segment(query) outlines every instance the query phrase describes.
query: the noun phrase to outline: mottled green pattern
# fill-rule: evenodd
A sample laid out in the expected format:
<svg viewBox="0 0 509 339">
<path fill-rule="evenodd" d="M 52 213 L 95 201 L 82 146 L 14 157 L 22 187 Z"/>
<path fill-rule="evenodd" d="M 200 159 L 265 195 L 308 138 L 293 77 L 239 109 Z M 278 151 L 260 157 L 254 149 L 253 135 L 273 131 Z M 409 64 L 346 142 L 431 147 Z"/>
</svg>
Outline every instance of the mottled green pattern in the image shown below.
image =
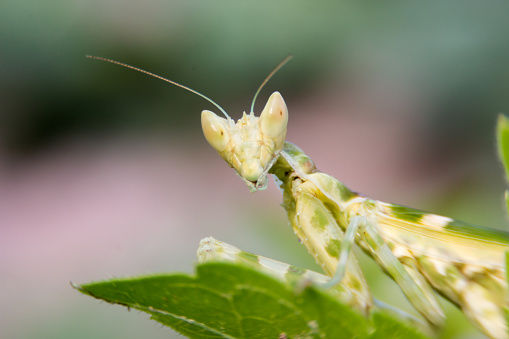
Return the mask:
<svg viewBox="0 0 509 339">
<path fill-rule="evenodd" d="M 339 240 L 335 239 L 331 239 L 327 245 L 326 248 L 327 253 L 331 256 L 334 257 L 338 258 L 341 247 L 341 243 Z"/>
<path fill-rule="evenodd" d="M 417 222 L 422 219 L 423 214 L 428 214 L 424 212 L 419 210 L 404 206 L 398 205 L 391 205 L 391 210 L 393 215 L 398 218 L 401 219 L 412 222 Z"/>
<path fill-rule="evenodd" d="M 471 289 L 463 295 L 455 288 L 468 281 L 461 268 L 452 265 L 444 267 L 444 262 L 429 261 L 425 258 L 410 258 L 416 266 L 414 270 L 409 270 L 410 265 L 403 267 L 401 262 L 390 252 L 396 249 L 394 244 L 388 243 L 376 229 L 360 234 L 360 244 L 375 260 L 399 285 L 417 310 L 429 321 L 438 326 L 443 322 L 443 314 L 441 308 L 435 298 L 434 290 L 427 283 L 432 283 L 434 289 L 461 307 L 466 316 L 490 336 L 503 330 L 495 313 L 488 319 L 486 311 L 490 307 L 503 311 L 497 304 L 489 305 L 491 297 L 487 297 L 499 288 L 492 284 L 494 277 L 486 272 L 481 272 L 475 277 L 476 283 L 467 286 Z M 308 175 L 301 167 L 309 158 L 296 146 L 286 142 L 284 150 L 288 161 L 278 161 L 272 170 L 282 182 L 284 205 L 292 222 L 296 222 L 299 211 L 295 211 L 295 200 L 304 189 L 309 190 L 309 194 L 319 199 L 327 209 L 311 211 L 310 223 L 313 229 L 320 235 L 333 230 L 326 225 L 335 225 L 336 223 L 344 229 L 348 223 L 349 212 L 344 210 L 351 207 L 351 213 L 360 213 L 365 216 L 368 211 L 376 211 L 380 203 L 366 198 L 358 200 L 359 204 L 346 203 L 359 196 L 336 179 L 318 171 L 314 171 Z M 473 226 L 444 217 L 401 205 L 381 203 L 384 212 L 395 224 L 404 225 L 405 221 L 420 227 L 451 235 L 452 240 L 456 236 L 505 245 L 509 245 L 509 233 Z M 322 245 L 329 257 L 338 258 L 340 251 L 341 239 L 331 239 L 326 236 Z M 316 249 L 304 242 L 310 252 L 316 254 Z M 327 258 L 316 259 L 324 267 Z M 310 233 L 299 235 L 304 239 L 309 239 Z M 480 298 L 480 304 L 473 308 L 476 298 Z M 492 328 L 483 325 L 482 321 L 487 321 Z M 296 233 L 302 232 L 298 224 Z M 422 276 L 423 271 L 427 273 L 426 277 Z M 437 247 L 430 248 L 432 253 Z M 345 286 L 353 287 L 345 282 Z M 398 244 L 403 246 L 404 242 Z"/>
<path fill-rule="evenodd" d="M 425 255 L 420 256 L 416 257 L 418 265 L 423 271 L 427 272 L 428 279 L 436 288 L 440 290 L 442 294 L 452 301 L 458 304 L 460 301 L 458 295 L 458 291 L 454 290 L 454 286 L 462 286 L 461 283 L 464 277 L 458 269 L 453 265 L 448 265 L 444 271 L 437 270 L 434 263 L 429 257 Z"/>
<path fill-rule="evenodd" d="M 352 275 L 352 276 L 349 280 L 348 285 L 349 287 L 356 291 L 360 290 L 363 288 L 362 284 L 360 280 L 356 279 L 356 277 Z"/>
<path fill-rule="evenodd" d="M 481 240 L 500 243 L 505 245 L 509 245 L 509 233 L 501 230 L 492 229 L 480 226 L 476 226 L 456 220 L 451 220 L 445 227 L 446 230 L 456 234 L 460 236 L 466 236 Z"/>
<path fill-rule="evenodd" d="M 283 148 L 286 153 L 293 157 L 303 155 L 301 154 L 305 154 L 299 147 L 294 144 L 290 142 L 286 141 Z"/>
<path fill-rule="evenodd" d="M 301 174 L 307 174 L 321 184 L 327 187 L 326 192 L 332 196 L 340 198 L 350 199 L 356 195 L 349 190 L 335 179 L 325 174 L 314 171 L 308 173 L 309 167 L 303 168 L 298 167 L 305 163 L 311 163 L 309 157 L 293 144 L 286 142 L 283 150 L 287 157 L 281 156 L 269 172 L 277 175 L 279 185 L 283 192 L 283 206 L 286 210 L 294 231 L 308 249 L 309 252 L 314 254 L 318 264 L 328 272 L 333 272 L 337 265 L 334 261 L 339 255 L 342 230 L 337 223 L 342 221 L 344 216 L 335 203 L 316 196 L 317 192 L 313 183 L 307 181 L 307 176 Z M 345 288 L 349 292 L 344 294 L 340 293 L 342 300 L 346 298 L 348 304 L 364 313 L 372 307 L 372 300 L 368 286 L 364 279 L 362 272 L 354 256 L 350 257 L 349 268 L 342 282 L 336 288 Z M 324 248 L 313 248 L 318 243 L 323 244 Z M 303 217 L 306 221 L 310 227 L 303 227 Z M 298 168 L 290 167 L 289 161 Z M 298 207 L 297 201 L 301 202 L 302 206 Z M 318 259 L 318 251 L 322 257 Z M 301 208 L 305 206 L 306 212 Z M 310 205 L 314 202 L 316 206 Z"/>
<path fill-rule="evenodd" d="M 460 236 L 464 236 L 480 240 L 500 243 L 505 245 L 509 245 L 509 232 L 473 225 L 460 221 L 452 219 L 448 224 L 444 226 L 444 230 L 446 230 L 453 234 Z M 431 213 L 408 207 L 392 204 L 390 204 L 391 211 L 394 216 L 400 219 L 415 223 L 419 223 L 425 215 L 432 215 Z M 430 226 L 436 226 L 435 224 Z"/>
<path fill-rule="evenodd" d="M 337 181 L 336 183 L 338 191 L 339 191 L 342 201 L 348 201 L 357 196 L 357 195 L 344 185 L 341 182 Z"/>
<path fill-rule="evenodd" d="M 315 165 L 311 158 L 305 153 L 297 146 L 289 142 L 285 142 L 283 149 L 283 151 L 289 155 L 295 162 L 295 165 L 299 167 L 291 170 L 293 170 L 308 174 L 312 172 L 316 169 Z"/>
<path fill-rule="evenodd" d="M 473 307 L 476 303 L 474 299 L 481 295 L 490 295 L 491 291 L 498 291 L 499 286 L 495 286 L 491 275 L 479 273 L 476 277 L 476 283 L 468 285 L 470 289 L 464 296 L 455 287 L 467 282 L 461 268 L 451 265 L 444 268 L 443 263 L 428 262 L 427 258 L 412 258 L 419 269 L 407 272 L 408 266 L 404 268 L 391 252 L 381 235 L 375 232 L 368 232 L 362 235 L 361 245 L 384 269 L 400 286 L 417 310 L 431 323 L 438 325 L 443 321 L 443 314 L 432 290 L 428 283 L 432 283 L 435 290 L 460 306 L 465 314 L 486 333 L 492 333 L 501 329 L 497 322 L 496 313 L 490 320 L 494 330 L 483 326 L 481 322 L 487 319 L 485 310 L 493 306 Z M 291 219 L 295 217 L 295 205 L 290 196 L 309 185 L 310 194 L 320 198 L 327 210 L 312 211 L 310 222 L 315 230 L 327 232 L 326 224 L 335 224 L 331 217 L 343 227 L 349 222 L 341 208 L 345 203 L 358 196 L 334 178 L 316 171 L 308 176 L 300 176 L 299 172 L 287 167 L 278 174 L 283 183 L 285 206 Z M 399 205 L 382 203 L 385 213 L 400 224 L 405 222 L 414 224 L 454 235 L 504 244 L 509 245 L 509 234 L 505 232 L 477 227 L 409 207 Z M 337 258 L 340 252 L 341 239 L 327 240 L 324 248 L 330 257 Z M 297 147 L 288 147 L 292 160 L 279 163 L 281 169 L 291 163 L 300 166 L 299 159 L 302 155 Z M 376 210 L 379 203 L 373 200 L 363 199 L 361 211 Z M 354 289 L 351 278 L 345 286 Z M 315 186 L 324 193 L 324 197 L 314 190 Z M 481 300 L 488 302 L 491 297 L 481 297 Z M 427 272 L 427 277 L 422 276 L 421 271 Z M 478 287 L 482 288 L 483 294 L 479 292 Z M 354 203 L 352 211 L 357 211 Z M 287 203 L 292 201 L 291 209 Z M 470 302 L 462 300 L 467 297 Z M 431 252 L 437 248 L 430 248 Z"/>
<path fill-rule="evenodd" d="M 327 226 L 329 222 L 328 217 L 325 212 L 321 209 L 316 209 L 312 218 L 311 217 L 311 222 L 314 227 L 319 230 L 324 230 L 326 226 Z"/>
<path fill-rule="evenodd" d="M 238 252 L 238 256 L 242 259 L 254 264 L 259 264 L 257 256 L 251 253 L 243 251 Z"/>
</svg>

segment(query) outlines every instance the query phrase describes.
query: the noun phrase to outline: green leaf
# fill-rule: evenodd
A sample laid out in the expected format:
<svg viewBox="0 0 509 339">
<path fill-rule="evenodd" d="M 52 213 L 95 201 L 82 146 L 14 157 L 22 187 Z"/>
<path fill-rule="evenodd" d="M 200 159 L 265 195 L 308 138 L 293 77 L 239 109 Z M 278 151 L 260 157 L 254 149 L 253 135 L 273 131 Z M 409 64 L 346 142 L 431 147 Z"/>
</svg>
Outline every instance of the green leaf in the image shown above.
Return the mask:
<svg viewBox="0 0 509 339">
<path fill-rule="evenodd" d="M 426 337 L 421 333 L 414 328 L 410 326 L 406 325 L 402 323 L 391 315 L 381 312 L 374 312 L 372 317 L 373 319 L 373 323 L 376 329 L 376 331 L 370 335 L 369 339 L 375 339 L 398 338 L 404 338 L 425 339 Z"/>
<path fill-rule="evenodd" d="M 509 179 L 509 119 L 501 113 L 498 118 L 497 127 L 497 137 L 498 151 L 500 159 L 503 163 L 507 179 Z"/>
<path fill-rule="evenodd" d="M 292 287 L 256 270 L 239 264 L 225 263 L 207 263 L 197 266 L 197 277 L 180 274 L 165 274 L 126 279 L 118 279 L 77 286 L 78 290 L 93 297 L 149 313 L 153 319 L 191 338 L 354 338 L 367 338 L 377 333 L 375 326 L 387 333 L 391 332 L 391 338 L 416 338 L 415 332 L 392 318 L 382 317 L 366 318 L 345 305 L 340 303 L 330 295 L 311 286 L 298 293 Z"/>
</svg>

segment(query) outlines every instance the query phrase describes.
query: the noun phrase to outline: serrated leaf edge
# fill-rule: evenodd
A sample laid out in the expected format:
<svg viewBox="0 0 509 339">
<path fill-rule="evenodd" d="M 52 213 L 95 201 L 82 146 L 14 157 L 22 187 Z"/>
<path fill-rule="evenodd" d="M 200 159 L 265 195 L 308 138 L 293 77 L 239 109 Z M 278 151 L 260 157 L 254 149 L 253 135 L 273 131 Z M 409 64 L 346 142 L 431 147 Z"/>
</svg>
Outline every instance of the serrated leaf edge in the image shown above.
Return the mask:
<svg viewBox="0 0 509 339">
<path fill-rule="evenodd" d="M 88 295 L 96 299 L 107 302 L 114 305 L 118 305 L 126 307 L 128 309 L 133 308 L 137 310 L 142 311 L 149 314 L 156 313 L 164 316 L 168 316 L 199 327 L 224 338 L 231 339 L 239 339 L 225 334 L 219 331 L 193 319 L 182 316 L 177 315 L 173 313 L 151 307 L 147 307 L 137 304 L 132 304 L 131 306 L 118 302 L 111 302 L 105 299 L 95 296 L 94 294 L 78 285 L 72 284 L 71 286 L 76 289 L 83 294 Z"/>
</svg>

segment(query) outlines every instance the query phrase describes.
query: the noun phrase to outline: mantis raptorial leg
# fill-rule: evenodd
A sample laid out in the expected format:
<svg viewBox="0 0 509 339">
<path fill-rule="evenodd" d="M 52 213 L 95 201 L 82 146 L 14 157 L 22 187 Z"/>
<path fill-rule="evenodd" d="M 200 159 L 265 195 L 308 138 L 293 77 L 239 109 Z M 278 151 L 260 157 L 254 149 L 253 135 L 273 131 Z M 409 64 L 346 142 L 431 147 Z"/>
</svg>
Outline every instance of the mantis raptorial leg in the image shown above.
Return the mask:
<svg viewBox="0 0 509 339">
<path fill-rule="evenodd" d="M 345 274 L 347 266 L 349 254 L 351 253 L 352 245 L 355 239 L 360 224 L 366 222 L 364 217 L 358 216 L 354 216 L 347 227 L 347 231 L 341 243 L 341 249 L 340 253 L 337 267 L 333 276 L 328 282 L 321 285 L 326 288 L 330 288 L 340 284 Z"/>
<path fill-rule="evenodd" d="M 220 117 L 210 111 L 204 110 L 201 117 L 203 133 L 208 142 L 237 173 L 253 192 L 266 188 L 268 173 L 273 174 L 283 192 L 283 202 L 294 231 L 328 276 L 333 276 L 337 268 L 341 249 L 351 246 L 350 237 L 396 281 L 416 309 L 432 324 L 439 325 L 443 320 L 443 313 L 434 296 L 437 292 L 458 306 L 479 329 L 492 338 L 509 338 L 504 312 L 507 307 L 507 283 L 505 279 L 504 253 L 509 250 L 509 233 L 465 224 L 449 218 L 401 206 L 367 198 L 351 191 L 343 184 L 334 178 L 317 170 L 311 158 L 296 146 L 285 141 L 288 116 L 286 104 L 278 92 L 272 93 L 259 117 L 253 113 L 254 102 L 264 84 L 289 58 L 284 59 L 269 75 L 258 89 L 251 105 L 251 111 L 235 122 L 222 107 L 202 94 L 185 86 L 147 71 L 110 59 L 90 57 L 116 64 L 139 71 L 190 91 L 200 96 L 218 108 L 226 118 Z M 342 285 L 348 284 L 348 279 L 363 293 L 369 293 L 362 272 L 356 263 L 354 256 L 350 255 L 348 260 L 341 259 L 339 278 Z M 356 233 L 347 229 L 355 215 L 363 218 Z"/>
<path fill-rule="evenodd" d="M 291 265 L 272 259 L 246 252 L 239 249 L 232 245 L 222 242 L 211 237 L 201 239 L 197 254 L 199 262 L 217 261 L 240 262 L 252 266 L 269 274 L 283 281 L 297 284 L 301 281 L 309 281 L 314 284 L 323 284 L 330 280 L 328 276 L 316 272 Z M 370 293 L 363 293 L 357 289 L 345 284 L 341 283 L 331 287 L 330 292 L 345 304 L 349 305 L 363 314 L 368 316 L 373 306 L 373 301 Z"/>
<path fill-rule="evenodd" d="M 199 263 L 221 261 L 242 263 L 262 271 L 280 280 L 293 284 L 298 284 L 303 281 L 309 281 L 318 286 L 322 286 L 330 280 L 328 276 L 309 270 L 293 266 L 279 261 L 243 251 L 234 246 L 215 239 L 210 236 L 201 240 L 197 253 Z M 350 306 L 366 316 L 370 314 L 375 307 L 384 311 L 391 313 L 400 319 L 405 319 L 424 332 L 429 334 L 430 330 L 426 324 L 415 317 L 403 311 L 386 304 L 376 299 L 372 298 L 370 294 L 361 294 L 358 290 L 352 289 L 347 285 L 339 283 L 326 290 L 337 298 L 342 302 Z"/>
</svg>

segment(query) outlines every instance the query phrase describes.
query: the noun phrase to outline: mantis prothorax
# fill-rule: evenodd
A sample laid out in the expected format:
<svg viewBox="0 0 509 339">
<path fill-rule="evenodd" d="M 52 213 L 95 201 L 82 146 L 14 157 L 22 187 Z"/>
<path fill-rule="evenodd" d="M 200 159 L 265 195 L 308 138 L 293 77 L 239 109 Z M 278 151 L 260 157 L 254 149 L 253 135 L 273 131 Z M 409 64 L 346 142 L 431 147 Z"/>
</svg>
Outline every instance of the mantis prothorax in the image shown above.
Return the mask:
<svg viewBox="0 0 509 339">
<path fill-rule="evenodd" d="M 109 59 L 98 57 L 90 57 L 133 69 L 163 80 L 197 94 L 217 107 L 225 115 L 225 119 L 208 110 L 202 111 L 201 119 L 203 132 L 209 143 L 246 183 L 252 192 L 266 188 L 268 174 L 273 174 L 283 193 L 283 204 L 295 233 L 327 275 L 333 277 L 330 286 L 343 285 L 370 301 L 370 293 L 360 268 L 350 250 L 353 241 L 366 252 L 400 287 L 409 300 L 431 325 L 440 326 L 444 320 L 444 314 L 436 298 L 436 292 L 456 304 L 481 331 L 493 338 L 509 338 L 504 312 L 507 307 L 507 284 L 505 278 L 504 255 L 509 248 L 509 233 L 468 225 L 449 218 L 368 198 L 353 192 L 335 178 L 317 170 L 311 158 L 295 145 L 285 141 L 288 117 L 287 107 L 280 93 L 275 91 L 269 98 L 259 117 L 253 113 L 254 102 L 262 87 L 289 58 L 282 61 L 257 90 L 249 114 L 245 114 L 236 122 L 217 104 L 197 91 L 144 70 Z"/>
</svg>

